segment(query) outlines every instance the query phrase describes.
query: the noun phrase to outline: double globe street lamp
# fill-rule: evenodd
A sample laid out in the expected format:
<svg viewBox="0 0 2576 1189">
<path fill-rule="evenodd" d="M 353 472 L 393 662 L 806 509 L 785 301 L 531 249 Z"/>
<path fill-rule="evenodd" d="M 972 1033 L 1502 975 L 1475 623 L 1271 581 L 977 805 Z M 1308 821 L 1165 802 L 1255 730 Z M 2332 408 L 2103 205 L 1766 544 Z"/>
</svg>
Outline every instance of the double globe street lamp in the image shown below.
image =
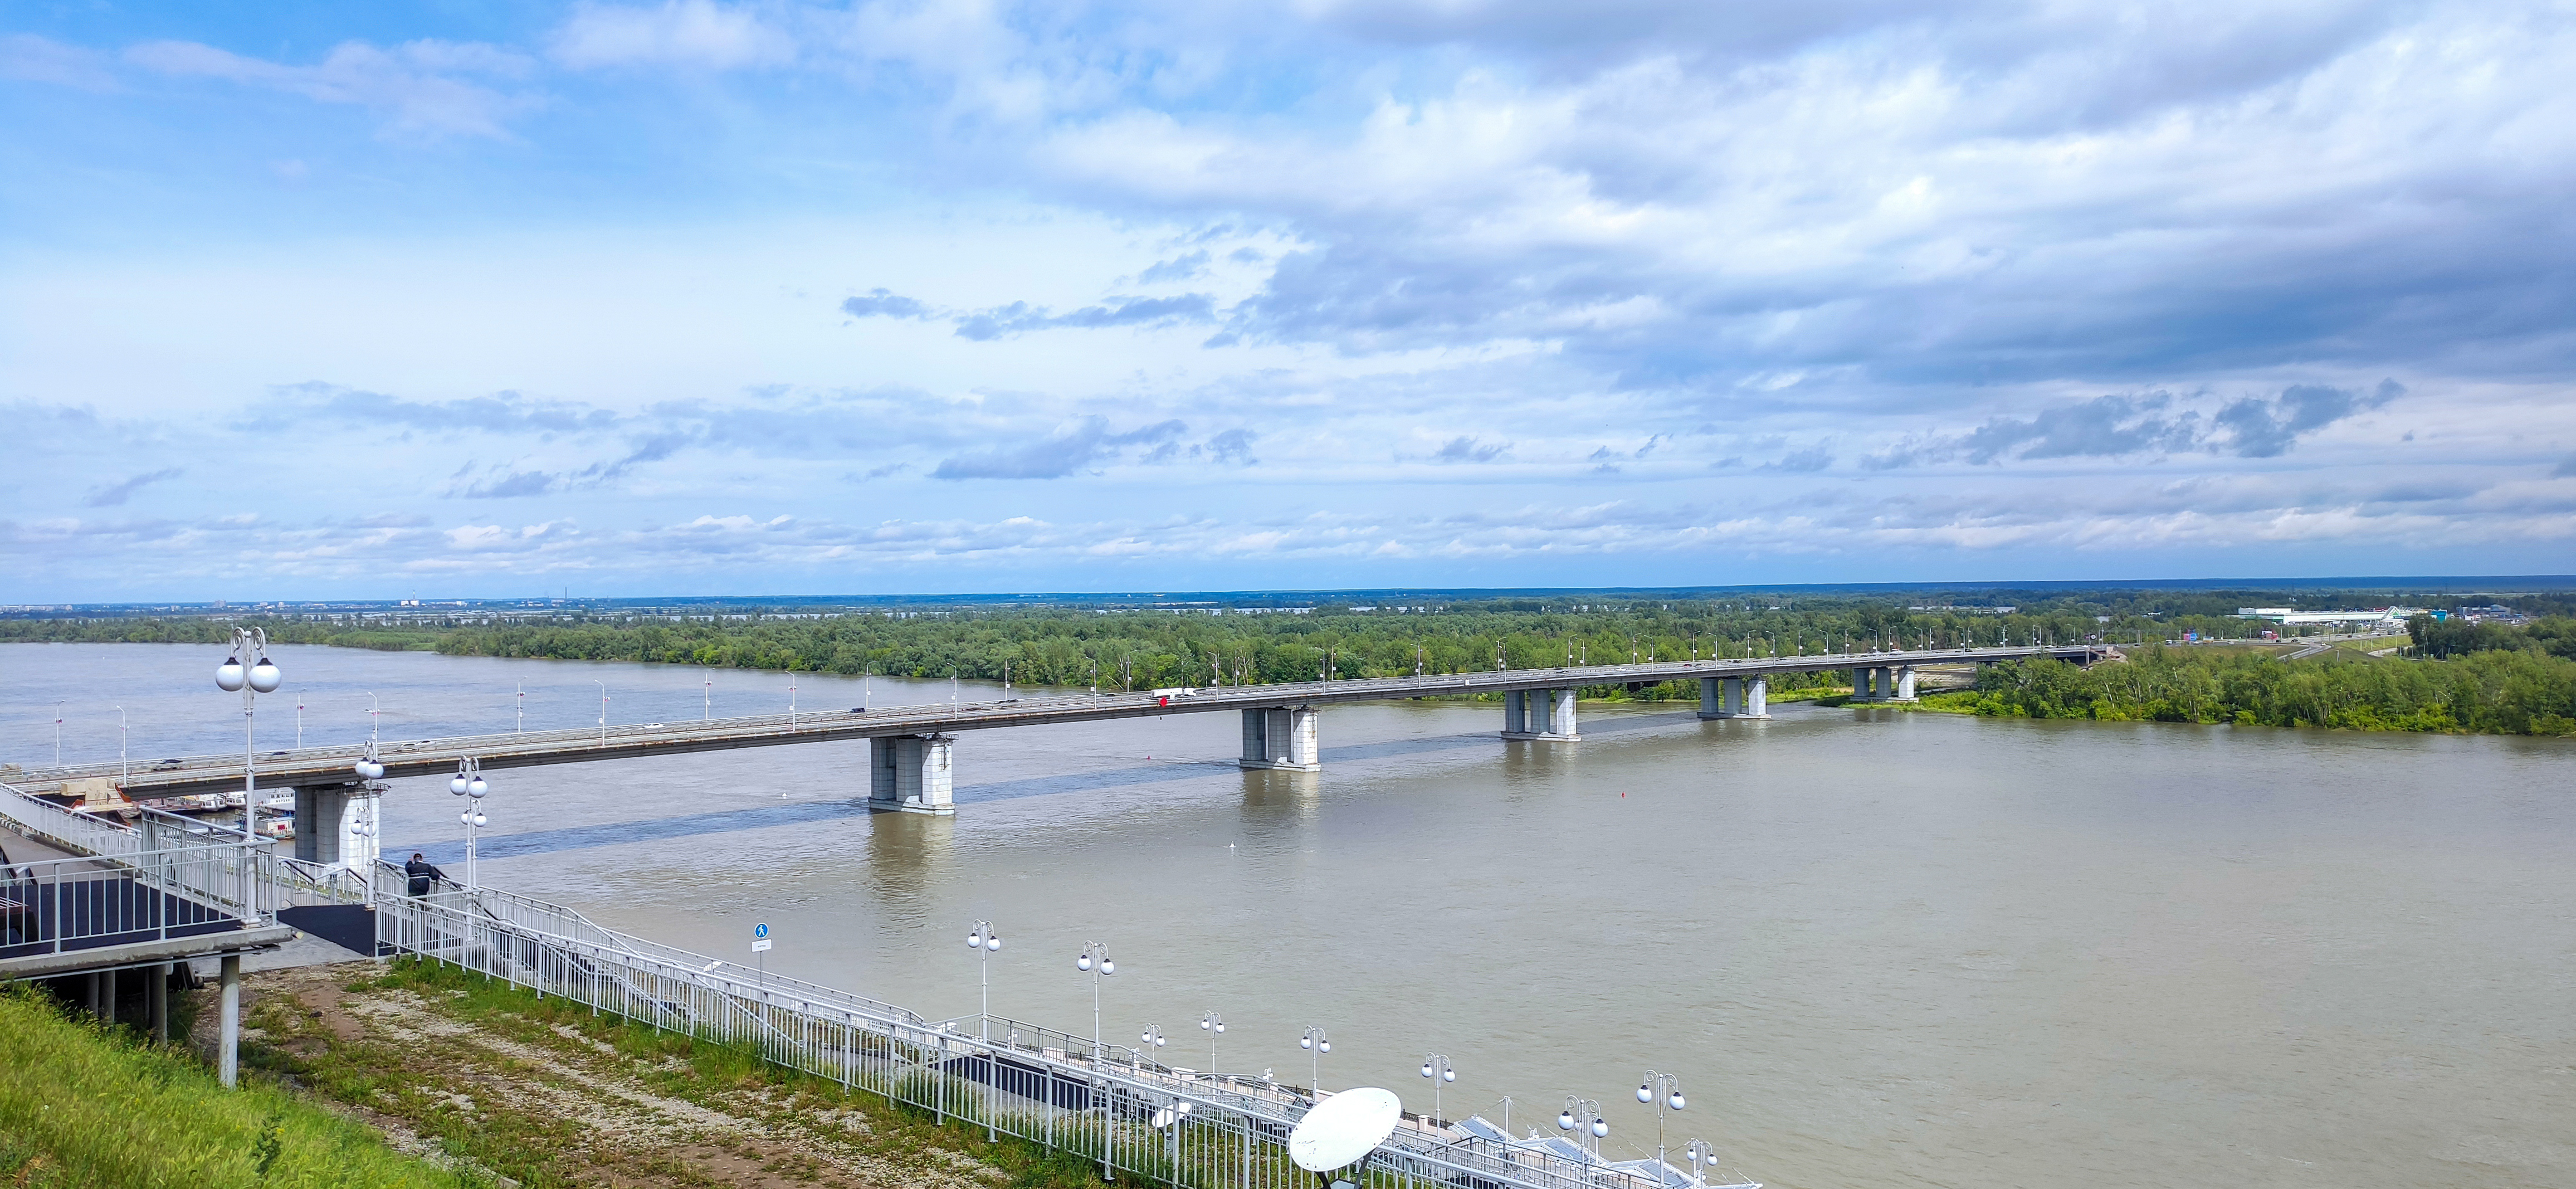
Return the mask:
<svg viewBox="0 0 2576 1189">
<path fill-rule="evenodd" d="M 230 656 L 217 668 L 216 683 L 221 691 L 242 693 L 245 722 L 245 745 L 244 834 L 252 838 L 257 838 L 254 726 L 256 694 L 275 692 L 282 684 L 282 672 L 266 655 L 267 638 L 263 627 L 235 627 L 232 631 Z M 253 657 L 253 662 L 245 667 L 242 658 L 246 655 Z"/>
<path fill-rule="evenodd" d="M 460 819 L 467 829 L 467 851 L 465 887 L 469 892 L 478 888 L 476 870 L 479 829 L 488 824 L 482 809 L 482 801 L 489 791 L 488 783 L 481 777 L 479 761 L 471 756 L 460 759 L 457 773 L 448 783 L 452 794 L 469 798 L 467 809 L 460 814 Z"/>
<path fill-rule="evenodd" d="M 1200 1022 L 1200 1027 L 1209 1033 L 1210 1053 L 1208 1072 L 1211 1077 L 1215 1075 L 1216 1053 L 1216 1036 L 1225 1032 L 1225 1023 L 1220 1014 L 1213 1009 L 1208 1009 Z"/>
<path fill-rule="evenodd" d="M 1556 1123 L 1561 1130 L 1588 1133 L 1588 1140 L 1579 1134 L 1578 1138 L 1590 1150 L 1597 1154 L 1598 1140 L 1609 1134 L 1609 1125 L 1602 1116 L 1599 1101 L 1569 1095 Z"/>
<path fill-rule="evenodd" d="M 979 1038 L 989 1042 L 989 955 L 1001 948 L 1002 942 L 991 922 L 979 919 L 972 923 L 966 943 L 971 950 L 977 951 L 982 969 L 982 1012 L 979 1025 Z"/>
<path fill-rule="evenodd" d="M 1091 1060 L 1097 1078 L 1103 1048 L 1100 997 L 1100 979 L 1114 974 L 1115 966 L 1102 942 L 1087 941 L 1076 962 L 1077 969 L 1091 975 L 1094 990 L 1095 1034 Z M 1101 1163 L 1104 1180 L 1114 1179 L 1108 1149 L 1104 1147 Z M 1106 1097 L 1094 1092 L 1094 1100 L 1106 1108 Z"/>
<path fill-rule="evenodd" d="M 1309 1025 L 1305 1030 L 1300 1042 L 1302 1048 L 1310 1049 L 1310 1093 L 1320 1103 L 1320 1055 L 1330 1051 L 1330 1043 L 1323 1028 Z"/>
<path fill-rule="evenodd" d="M 1440 1106 L 1440 1093 L 1443 1082 L 1455 1083 L 1455 1071 L 1448 1057 L 1443 1054 L 1433 1053 L 1428 1055 L 1420 1068 L 1420 1075 L 1432 1082 L 1435 1096 L 1435 1108 L 1433 1114 L 1434 1127 L 1445 1125 Z"/>
<path fill-rule="evenodd" d="M 1640 1103 L 1652 1103 L 1656 1108 L 1658 1127 L 1658 1141 L 1657 1158 L 1660 1165 L 1666 1160 L 1665 1123 L 1668 1113 L 1684 1109 L 1685 1101 L 1677 1076 L 1648 1070 L 1636 1093 Z"/>
</svg>

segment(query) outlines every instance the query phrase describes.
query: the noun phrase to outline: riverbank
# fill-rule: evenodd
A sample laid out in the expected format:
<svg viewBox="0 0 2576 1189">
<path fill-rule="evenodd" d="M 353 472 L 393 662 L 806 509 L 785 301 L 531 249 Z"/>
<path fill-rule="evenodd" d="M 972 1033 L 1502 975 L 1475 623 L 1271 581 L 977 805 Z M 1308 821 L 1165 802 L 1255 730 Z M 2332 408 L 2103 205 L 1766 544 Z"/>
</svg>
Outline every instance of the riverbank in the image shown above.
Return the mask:
<svg viewBox="0 0 2576 1189">
<path fill-rule="evenodd" d="M 1070 1189 L 1098 1185 L 1095 1167 L 1007 1137 L 999 1142 L 823 1080 L 779 1070 L 749 1051 L 653 1030 L 435 964 L 405 959 L 274 970 L 246 976 L 241 1088 L 223 1089 L 201 1056 L 213 1038 L 197 1035 L 188 1046 L 153 1047 L 128 1030 L 97 1027 L 31 990 L 0 991 L 0 1186 L 115 1186 L 229 1189 L 234 1186 L 505 1187 L 676 1185 L 774 1189 L 809 1186 Z"/>
<path fill-rule="evenodd" d="M 527 1185 L 676 1185 L 777 1189 L 811 1186 L 960 1188 L 1096 1186 L 1096 1168 L 1007 1137 L 997 1142 L 824 1080 L 778 1069 L 748 1050 L 663 1032 L 434 963 L 408 959 L 382 965 L 363 962 L 262 973 L 246 979 L 246 1076 L 298 1087 L 414 1149 L 437 1153 L 494 1180 Z"/>
</svg>

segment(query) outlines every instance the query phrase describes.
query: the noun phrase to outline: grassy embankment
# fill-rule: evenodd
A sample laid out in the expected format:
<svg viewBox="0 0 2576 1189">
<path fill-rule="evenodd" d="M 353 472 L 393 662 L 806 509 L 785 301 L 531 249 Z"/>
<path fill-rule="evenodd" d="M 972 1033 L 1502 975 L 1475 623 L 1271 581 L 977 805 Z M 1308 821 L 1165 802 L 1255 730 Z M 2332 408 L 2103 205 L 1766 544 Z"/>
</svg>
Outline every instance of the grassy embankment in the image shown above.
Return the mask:
<svg viewBox="0 0 2576 1189">
<path fill-rule="evenodd" d="M 711 1186 L 920 1186 L 930 1189 L 1095 1186 L 1097 1167 L 1006 1136 L 988 1144 L 983 1134 L 827 1081 L 770 1065 L 750 1050 L 652 1029 L 439 964 L 404 959 L 383 967 L 357 963 L 255 976 L 248 1018 L 254 1033 L 244 1063 L 255 1075 L 300 1085 L 393 1133 L 450 1154 L 463 1165 L 531 1187 L 581 1184 Z"/>
<path fill-rule="evenodd" d="M 982 1132 L 765 1063 L 751 1050 L 662 1032 L 436 964 L 408 960 L 267 972 L 246 978 L 242 1090 L 224 1091 L 197 1056 L 139 1043 L 131 1032 L 83 1025 L 32 992 L 0 994 L 0 1184 L 65 1189 L 76 1186 L 636 1186 L 920 1186 L 926 1189 L 1068 1189 L 1099 1184 L 1096 1166 L 1007 1136 L 988 1144 Z"/>
<path fill-rule="evenodd" d="M 474 1183 L 437 1166 L 392 1150 L 378 1133 L 277 1086 L 253 1082 L 238 1091 L 224 1090 L 210 1070 L 182 1052 L 139 1045 L 131 1034 L 77 1023 L 33 991 L 0 991 L 0 1184 L 51 1187 L 93 1186 L 218 1188 L 232 1186 L 442 1186 Z"/>
</svg>

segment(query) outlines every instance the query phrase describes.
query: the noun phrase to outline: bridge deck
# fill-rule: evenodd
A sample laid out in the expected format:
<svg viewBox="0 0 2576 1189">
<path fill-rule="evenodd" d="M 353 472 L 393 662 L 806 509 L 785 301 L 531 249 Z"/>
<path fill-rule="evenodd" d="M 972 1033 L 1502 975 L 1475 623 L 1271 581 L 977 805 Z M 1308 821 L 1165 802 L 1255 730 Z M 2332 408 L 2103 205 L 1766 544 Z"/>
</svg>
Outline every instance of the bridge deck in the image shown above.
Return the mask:
<svg viewBox="0 0 2576 1189">
<path fill-rule="evenodd" d="M 486 770 L 716 750 L 1193 713 L 1713 678 L 1740 678 L 1887 666 L 1923 666 L 2047 657 L 2088 662 L 2109 652 L 2101 645 L 2052 645 L 1663 662 L 1252 685 L 1203 689 L 1166 699 L 1135 692 L 940 703 L 617 726 L 598 729 L 514 733 L 386 743 L 378 754 L 390 778 L 453 772 L 460 758 L 474 756 Z M 242 756 L 235 754 L 192 757 L 137 770 L 119 782 L 130 797 L 147 798 L 238 790 L 242 784 Z M 262 787 L 348 782 L 362 744 L 305 748 L 260 758 L 258 774 Z M 115 764 L 35 768 L 13 784 L 34 790 L 72 779 L 119 776 Z"/>
</svg>

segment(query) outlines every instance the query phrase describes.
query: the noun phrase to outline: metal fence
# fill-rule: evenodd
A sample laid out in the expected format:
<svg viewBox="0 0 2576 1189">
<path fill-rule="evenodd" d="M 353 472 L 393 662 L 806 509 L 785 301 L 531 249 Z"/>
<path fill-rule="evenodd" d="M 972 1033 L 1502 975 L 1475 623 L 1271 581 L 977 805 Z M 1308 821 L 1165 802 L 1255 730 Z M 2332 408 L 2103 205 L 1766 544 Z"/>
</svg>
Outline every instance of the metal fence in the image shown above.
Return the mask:
<svg viewBox="0 0 2576 1189">
<path fill-rule="evenodd" d="M 273 847 L 238 831 L 210 828 L 184 818 L 143 810 L 138 828 L 98 815 L 79 813 L 0 784 L 0 820 L 19 833 L 89 857 L 13 864 L 7 880 L 12 891 L 0 893 L 12 920 L 74 949 L 112 934 L 183 927 L 182 919 L 209 912 L 234 924 L 273 924 L 281 900 Z M 187 902 L 185 907 L 164 902 L 174 897 Z"/>
<path fill-rule="evenodd" d="M 1139 1179 L 1195 1189 L 1312 1189 L 1313 1181 L 1287 1159 L 1286 1137 L 1314 1100 L 1306 1091 L 1266 1080 L 1170 1068 L 1135 1050 L 995 1016 L 934 1022 L 894 1005 L 650 942 L 598 926 L 569 909 L 490 889 L 468 890 L 443 880 L 417 898 L 389 880 L 376 900 L 379 943 L 674 1032 L 755 1049 L 764 1059 L 974 1126 L 1031 1140 Z M 1618 1166 L 1533 1143 L 1476 1138 L 1410 1116 L 1353 1174 L 1360 1189 L 1667 1189 L 1711 1183 L 1677 1169 Z M 378 879 L 400 878 L 388 863 Z"/>
<path fill-rule="evenodd" d="M 0 957 L 15 958 L 234 931 L 246 924 L 274 924 L 275 883 L 261 856 L 246 849 L 199 846 L 105 857 L 56 859 L 12 864 L 0 872 Z"/>
</svg>

